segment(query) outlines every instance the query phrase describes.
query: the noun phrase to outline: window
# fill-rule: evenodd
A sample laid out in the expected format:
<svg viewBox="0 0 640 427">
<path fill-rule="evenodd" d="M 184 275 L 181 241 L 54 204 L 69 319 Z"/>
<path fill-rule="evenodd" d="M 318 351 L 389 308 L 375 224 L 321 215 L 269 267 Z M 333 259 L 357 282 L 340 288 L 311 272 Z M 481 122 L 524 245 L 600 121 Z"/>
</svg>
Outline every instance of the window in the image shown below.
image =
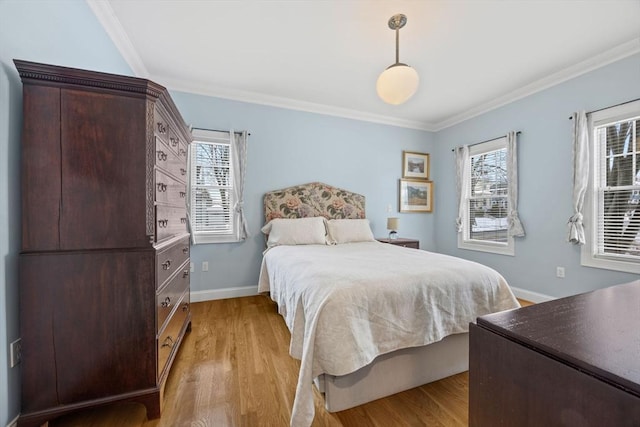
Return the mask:
<svg viewBox="0 0 640 427">
<path fill-rule="evenodd" d="M 473 145 L 468 148 L 463 167 L 467 169 L 461 178 L 467 182 L 462 183 L 461 214 L 461 228 L 458 239 L 458 248 L 490 252 L 508 255 L 514 255 L 514 240 L 509 231 L 508 217 L 512 209 L 509 196 L 509 183 L 507 143 L 507 136 L 482 143 Z"/>
<path fill-rule="evenodd" d="M 192 130 L 194 140 L 190 147 L 189 165 L 190 187 L 189 209 L 192 238 L 194 244 L 228 242 L 243 240 L 246 236 L 246 229 L 242 208 L 242 178 L 245 173 L 238 173 L 238 168 L 243 168 L 242 161 L 247 149 L 238 149 L 246 146 L 246 133 L 241 134 L 197 129 Z"/>
<path fill-rule="evenodd" d="M 582 265 L 611 269 L 622 271 L 640 273 L 640 100 L 589 114 L 590 178 L 585 199 L 585 228 L 587 235 L 585 244 L 582 251 Z"/>
</svg>

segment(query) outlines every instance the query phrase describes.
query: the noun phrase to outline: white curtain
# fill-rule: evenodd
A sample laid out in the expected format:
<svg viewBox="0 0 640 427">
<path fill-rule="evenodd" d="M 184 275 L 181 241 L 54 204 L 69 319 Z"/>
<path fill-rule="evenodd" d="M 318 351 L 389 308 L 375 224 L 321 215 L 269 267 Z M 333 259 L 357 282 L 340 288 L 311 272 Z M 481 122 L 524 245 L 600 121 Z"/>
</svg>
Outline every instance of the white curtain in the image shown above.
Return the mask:
<svg viewBox="0 0 640 427">
<path fill-rule="evenodd" d="M 581 245 L 585 244 L 585 233 L 583 223 L 583 212 L 584 199 L 587 188 L 589 175 L 589 152 L 588 143 L 589 133 L 586 111 L 581 111 L 573 114 L 573 206 L 574 212 L 568 222 L 568 233 L 567 240 L 572 243 Z"/>
<path fill-rule="evenodd" d="M 240 133 L 235 133 L 232 128 L 229 132 L 232 152 L 233 172 L 233 187 L 235 204 L 233 208 L 237 218 L 236 237 L 238 241 L 245 240 L 248 236 L 248 227 L 244 211 L 244 183 L 246 171 L 247 151 L 248 133 L 244 131 Z"/>
<path fill-rule="evenodd" d="M 511 209 L 507 216 L 508 230 L 509 236 L 516 237 L 521 237 L 525 236 L 524 229 L 518 215 L 517 206 L 518 208 L 518 177 L 517 154 L 517 132 L 511 131 L 506 135 L 507 141 L 507 160 L 508 186 L 509 190 L 508 194 L 509 204 Z"/>
<path fill-rule="evenodd" d="M 458 198 L 458 215 L 456 221 L 457 232 L 459 233 L 463 231 L 463 219 L 465 215 L 466 203 L 466 195 L 469 194 L 471 166 L 470 167 L 469 147 L 466 145 L 455 148 L 456 172 L 456 187 Z"/>
</svg>

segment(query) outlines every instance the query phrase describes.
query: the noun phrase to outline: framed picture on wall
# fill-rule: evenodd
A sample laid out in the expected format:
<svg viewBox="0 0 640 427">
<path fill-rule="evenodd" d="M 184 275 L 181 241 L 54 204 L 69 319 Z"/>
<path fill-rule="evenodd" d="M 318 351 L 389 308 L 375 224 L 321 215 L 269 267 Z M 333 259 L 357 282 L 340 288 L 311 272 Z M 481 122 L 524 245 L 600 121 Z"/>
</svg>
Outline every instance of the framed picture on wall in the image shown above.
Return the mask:
<svg viewBox="0 0 640 427">
<path fill-rule="evenodd" d="M 429 154 L 425 153 L 420 153 L 405 151 L 403 151 L 403 167 L 402 178 L 413 179 L 422 179 L 429 180 Z"/>
<path fill-rule="evenodd" d="M 431 181 L 408 179 L 400 179 L 399 198 L 399 212 L 432 212 L 433 206 L 433 182 Z"/>
</svg>

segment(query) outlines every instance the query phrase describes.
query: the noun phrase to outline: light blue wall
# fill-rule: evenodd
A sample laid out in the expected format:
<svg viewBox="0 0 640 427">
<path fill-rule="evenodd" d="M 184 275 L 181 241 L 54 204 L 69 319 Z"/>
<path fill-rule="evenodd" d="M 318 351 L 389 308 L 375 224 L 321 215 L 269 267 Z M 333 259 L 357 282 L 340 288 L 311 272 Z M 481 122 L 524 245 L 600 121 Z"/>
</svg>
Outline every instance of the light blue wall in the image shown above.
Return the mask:
<svg viewBox="0 0 640 427">
<path fill-rule="evenodd" d="M 567 220 L 572 214 L 572 123 L 568 118 L 575 111 L 582 109 L 591 111 L 640 97 L 640 53 L 633 56 L 575 78 L 439 132 L 435 136 L 434 153 L 441 167 L 435 168 L 436 196 L 436 248 L 441 252 L 481 262 L 499 270 L 512 286 L 551 296 L 565 296 L 638 279 L 637 275 L 628 274 L 580 266 L 580 248 L 566 242 Z M 519 138 L 519 211 L 526 233 L 526 238 L 516 238 L 516 257 L 503 256 L 458 249 L 454 224 L 457 213 L 454 162 L 452 148 L 459 145 L 470 144 L 502 135 L 511 130 L 523 131 Z M 565 266 L 566 279 L 556 278 L 556 266 Z"/>
<path fill-rule="evenodd" d="M 245 206 L 251 237 L 243 243 L 199 245 L 192 248 L 191 256 L 196 268 L 191 277 L 192 291 L 200 291 L 233 287 L 256 287 L 264 243 L 260 229 L 264 223 L 262 201 L 263 194 L 268 191 L 302 183 L 318 181 L 366 195 L 366 208 L 375 236 L 387 236 L 386 221 L 387 216 L 400 216 L 400 236 L 419 238 L 422 248 L 434 250 L 434 216 L 430 214 L 398 214 L 398 180 L 401 176 L 402 150 L 429 152 L 433 150 L 432 133 L 278 108 L 176 92 L 171 95 L 187 123 L 200 128 L 246 130 L 251 132 L 248 147 L 248 165 L 245 189 Z M 201 272 L 201 261 L 209 261 L 209 272 Z M 392 214 L 387 213 L 388 204 L 392 206 Z"/>
<path fill-rule="evenodd" d="M 377 237 L 386 235 L 387 206 L 392 205 L 392 215 L 400 216 L 400 236 L 419 238 L 422 247 L 479 261 L 498 269 L 513 286 L 551 296 L 563 296 L 635 279 L 632 275 L 579 266 L 579 249 L 565 242 L 566 221 L 571 214 L 571 123 L 567 117 L 577 109 L 591 110 L 640 97 L 640 55 L 636 55 L 439 132 L 432 133 L 177 92 L 171 93 L 186 121 L 198 128 L 250 130 L 248 169 L 245 206 L 252 236 L 245 243 L 196 246 L 192 252 L 193 260 L 199 268 L 202 261 L 210 261 L 209 273 L 203 273 L 197 268 L 192 277 L 193 291 L 204 291 L 236 287 L 255 287 L 264 243 L 259 230 L 262 224 L 262 195 L 267 191 L 305 182 L 320 181 L 362 193 L 367 197 L 367 213 Z M 19 335 L 18 314 L 17 261 L 19 249 L 19 144 L 21 128 L 21 84 L 12 62 L 13 58 L 130 75 L 131 71 L 85 3 L 77 0 L 59 1 L 0 0 L 0 312 L 0 426 L 6 425 L 19 411 L 19 370 L 8 368 L 8 344 Z M 509 130 L 521 130 L 520 161 L 520 213 L 528 236 L 516 241 L 516 257 L 510 257 L 458 250 L 453 224 L 456 212 L 454 167 L 451 148 L 457 145 L 476 142 L 504 134 Z M 429 152 L 436 195 L 433 214 L 397 214 L 398 180 L 401 174 L 401 150 Z M 556 279 L 554 268 L 559 265 L 566 267 L 566 279 Z"/>
<path fill-rule="evenodd" d="M 9 343 L 19 337 L 18 306 L 18 255 L 20 248 L 20 197 L 19 176 L 20 140 L 22 120 L 22 85 L 12 60 L 19 59 L 124 74 L 132 74 L 130 69 L 84 1 L 58 1 L 0 0 L 0 426 L 6 426 L 19 412 L 20 387 L 19 368 L 8 368 Z"/>
</svg>

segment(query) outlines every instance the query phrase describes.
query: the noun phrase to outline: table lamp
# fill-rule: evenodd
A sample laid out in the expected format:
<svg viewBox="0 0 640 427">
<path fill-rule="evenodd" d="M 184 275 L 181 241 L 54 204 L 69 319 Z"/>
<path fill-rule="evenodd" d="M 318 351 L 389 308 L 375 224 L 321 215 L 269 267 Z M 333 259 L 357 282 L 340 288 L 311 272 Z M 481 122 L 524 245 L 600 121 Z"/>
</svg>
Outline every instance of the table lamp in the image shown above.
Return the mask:
<svg viewBox="0 0 640 427">
<path fill-rule="evenodd" d="M 387 229 L 390 230 L 389 235 L 389 239 L 392 240 L 397 238 L 397 232 L 399 220 L 397 217 L 392 217 L 387 219 Z"/>
</svg>

